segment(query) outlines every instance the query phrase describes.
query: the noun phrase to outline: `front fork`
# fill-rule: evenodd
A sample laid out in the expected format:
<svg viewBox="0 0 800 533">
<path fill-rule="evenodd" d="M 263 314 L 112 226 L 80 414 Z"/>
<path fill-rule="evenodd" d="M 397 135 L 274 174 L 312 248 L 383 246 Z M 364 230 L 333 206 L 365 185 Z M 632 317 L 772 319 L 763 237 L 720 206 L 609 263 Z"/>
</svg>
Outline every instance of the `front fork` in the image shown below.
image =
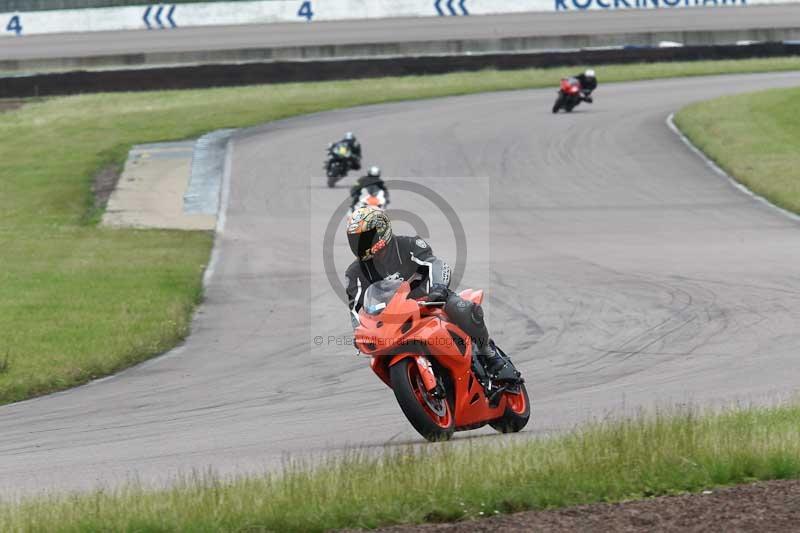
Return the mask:
<svg viewBox="0 0 800 533">
<path fill-rule="evenodd" d="M 432 392 L 437 388 L 438 384 L 437 378 L 430 362 L 426 356 L 417 354 L 401 354 L 396 356 L 389 362 L 389 368 L 403 359 L 408 358 L 413 359 L 420 373 L 424 386 L 428 392 Z"/>
</svg>

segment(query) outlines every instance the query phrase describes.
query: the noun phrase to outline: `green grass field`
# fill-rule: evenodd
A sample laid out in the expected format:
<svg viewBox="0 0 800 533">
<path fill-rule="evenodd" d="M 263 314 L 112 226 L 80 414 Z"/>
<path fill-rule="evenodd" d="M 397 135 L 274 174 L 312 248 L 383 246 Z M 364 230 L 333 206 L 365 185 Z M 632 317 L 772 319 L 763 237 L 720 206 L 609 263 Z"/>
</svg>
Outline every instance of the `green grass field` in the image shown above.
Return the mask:
<svg viewBox="0 0 800 533">
<path fill-rule="evenodd" d="M 702 150 L 722 168 L 751 190 L 779 206 L 796 213 L 800 213 L 800 88 L 794 89 L 783 89 L 721 98 L 688 106 L 679 112 L 675 118 L 676 125 Z"/>
<path fill-rule="evenodd" d="M 489 71 L 432 76 L 149 93 L 104 94 L 57 98 L 29 104 L 3 114 L 0 127 L 0 245 L 0 361 L 9 361 L 0 367 L 0 404 L 65 388 L 120 369 L 167 350 L 187 334 L 192 309 L 201 296 L 201 274 L 213 239 L 209 234 L 166 231 L 109 230 L 95 225 L 100 215 L 91 208 L 90 182 L 97 170 L 110 164 L 121 165 L 131 144 L 192 138 L 218 128 L 249 126 L 295 115 L 357 105 L 481 92 L 555 86 L 562 74 L 580 70 L 580 66 L 567 69 L 540 69 L 506 72 Z M 726 73 L 800 70 L 800 57 L 780 59 L 630 65 L 597 67 L 601 82 Z"/>
<path fill-rule="evenodd" d="M 502 445 L 473 443 L 430 445 L 416 452 L 407 448 L 388 449 L 381 455 L 354 451 L 347 457 L 325 461 L 316 470 L 290 464 L 281 475 L 226 482 L 204 475 L 167 490 L 149 491 L 134 487 L 91 494 L 40 498 L 20 504 L 0 504 L 0 531 L 65 532 L 109 531 L 155 532 L 324 531 L 330 529 L 435 521 L 463 520 L 528 509 L 541 509 L 593 502 L 617 501 L 693 491 L 763 479 L 800 478 L 800 406 L 701 415 L 690 411 L 591 425 L 566 435 L 548 439 L 518 440 Z"/>
</svg>

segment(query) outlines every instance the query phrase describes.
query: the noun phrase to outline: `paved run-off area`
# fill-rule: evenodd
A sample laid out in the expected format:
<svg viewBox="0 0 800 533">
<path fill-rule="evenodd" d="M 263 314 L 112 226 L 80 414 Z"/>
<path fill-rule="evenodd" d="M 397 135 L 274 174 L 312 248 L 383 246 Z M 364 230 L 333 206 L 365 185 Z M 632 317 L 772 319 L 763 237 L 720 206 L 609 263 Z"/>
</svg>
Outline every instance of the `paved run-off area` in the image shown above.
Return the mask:
<svg viewBox="0 0 800 533">
<path fill-rule="evenodd" d="M 231 130 L 222 130 L 205 135 L 198 140 L 140 145 L 134 146 L 130 151 L 117 185 L 111 195 L 102 220 L 103 224 L 113 227 L 155 228 L 188 230 L 212 230 L 216 227 L 220 196 L 225 167 L 227 144 Z"/>
<path fill-rule="evenodd" d="M 114 227 L 161 228 L 191 230 L 210 230 L 215 228 L 216 219 L 214 215 L 185 213 L 183 200 L 190 176 L 194 141 L 135 146 L 130 152 L 122 174 L 110 198 L 102 219 L 103 224 Z"/>
<path fill-rule="evenodd" d="M 285 453 L 300 454 L 340 450 L 349 445 L 379 446 L 419 440 L 397 407 L 392 394 L 347 347 L 313 345 L 312 338 L 348 334 L 348 317 L 312 253 L 322 244 L 311 239 L 345 197 L 344 188 L 328 190 L 320 173 L 323 146 L 349 128 L 361 134 L 367 160 L 381 164 L 388 176 L 441 177 L 463 177 L 447 197 L 464 221 L 488 221 L 488 239 L 470 246 L 465 283 L 481 283 L 488 292 L 489 323 L 496 338 L 524 370 L 534 395 L 534 417 L 527 433 L 541 433 L 614 412 L 685 402 L 771 401 L 790 396 L 797 388 L 796 332 L 800 324 L 800 235 L 796 222 L 741 193 L 706 167 L 666 126 L 666 117 L 688 102 L 731 92 L 800 84 L 800 73 L 630 83 L 601 87 L 594 106 L 581 107 L 571 115 L 550 115 L 553 90 L 509 92 L 360 108 L 297 118 L 243 132 L 234 137 L 227 221 L 218 241 L 219 258 L 187 344 L 170 354 L 89 386 L 0 409 L 0 489 L 5 493 L 53 488 L 83 488 L 137 478 L 146 483 L 167 481 L 179 473 L 211 467 L 222 473 L 255 472 L 278 465 Z M 392 207 L 414 212 L 421 201 L 398 191 Z M 452 245 L 432 235 L 433 248 L 452 258 Z M 346 260 L 346 247 L 340 238 L 334 249 L 337 266 Z"/>
</svg>

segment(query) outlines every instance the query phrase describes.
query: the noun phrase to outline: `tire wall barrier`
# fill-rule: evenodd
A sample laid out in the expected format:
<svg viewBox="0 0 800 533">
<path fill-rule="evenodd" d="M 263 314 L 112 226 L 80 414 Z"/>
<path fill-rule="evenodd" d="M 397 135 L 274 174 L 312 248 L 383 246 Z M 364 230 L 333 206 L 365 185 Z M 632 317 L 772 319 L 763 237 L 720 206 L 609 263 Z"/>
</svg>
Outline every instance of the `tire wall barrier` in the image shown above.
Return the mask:
<svg viewBox="0 0 800 533">
<path fill-rule="evenodd" d="M 180 27 L 239 25 L 283 22 L 312 23 L 316 21 L 402 17 L 446 17 L 527 12 L 553 12 L 630 9 L 651 10 L 700 7 L 718 7 L 796 3 L 800 0 L 240 0 L 219 2 L 176 2 L 76 9 L 36 10 L 42 8 L 41 3 L 29 4 L 24 1 L 5 3 L 5 7 L 30 5 L 31 11 L 7 11 L 0 14 L 0 37 L 54 33 L 148 29 L 166 31 Z"/>
<path fill-rule="evenodd" d="M 385 57 L 354 59 L 297 61 L 281 61 L 233 64 L 213 64 L 173 67 L 67 72 L 0 78 L 0 98 L 17 98 L 99 92 L 204 88 L 290 82 L 303 82 L 413 75 L 438 74 L 461 71 L 474 71 L 491 68 L 502 70 L 594 64 L 612 64 L 645 62 L 735 59 L 800 55 L 800 43 L 763 43 L 750 45 L 692 46 L 669 48 L 623 48 L 564 52 L 524 53 L 457 54 L 450 55 Z"/>
</svg>

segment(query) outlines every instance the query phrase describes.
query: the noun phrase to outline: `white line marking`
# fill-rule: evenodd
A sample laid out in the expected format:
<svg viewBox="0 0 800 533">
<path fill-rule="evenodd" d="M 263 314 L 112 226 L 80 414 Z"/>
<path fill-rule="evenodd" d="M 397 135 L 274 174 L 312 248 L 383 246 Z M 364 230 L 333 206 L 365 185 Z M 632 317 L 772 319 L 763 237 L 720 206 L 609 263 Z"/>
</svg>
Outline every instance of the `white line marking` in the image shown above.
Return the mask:
<svg viewBox="0 0 800 533">
<path fill-rule="evenodd" d="M 203 286 L 207 287 L 209 284 L 220 258 L 221 252 L 221 239 L 225 228 L 227 212 L 229 201 L 232 162 L 233 158 L 233 139 L 229 138 L 226 149 L 224 168 L 216 225 L 214 241 L 211 257 L 204 273 L 203 280 Z"/>
<path fill-rule="evenodd" d="M 666 120 L 668 126 L 681 140 L 687 147 L 701 158 L 714 172 L 728 180 L 728 182 L 743 193 L 788 217 L 796 222 L 800 222 L 800 216 L 776 205 L 765 198 L 755 193 L 731 176 L 721 168 L 685 136 L 674 123 L 674 113 L 670 113 Z"/>
</svg>

